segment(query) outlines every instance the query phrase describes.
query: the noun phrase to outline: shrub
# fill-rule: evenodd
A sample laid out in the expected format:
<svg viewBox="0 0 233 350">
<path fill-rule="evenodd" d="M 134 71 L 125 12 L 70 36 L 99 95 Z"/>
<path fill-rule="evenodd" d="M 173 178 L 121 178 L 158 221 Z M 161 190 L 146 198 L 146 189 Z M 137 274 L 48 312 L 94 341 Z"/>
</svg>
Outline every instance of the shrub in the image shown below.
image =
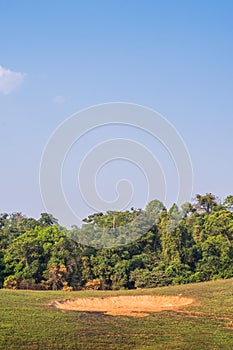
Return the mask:
<svg viewBox="0 0 233 350">
<path fill-rule="evenodd" d="M 4 281 L 3 287 L 6 288 L 13 289 L 17 289 L 18 285 L 18 283 L 16 279 L 15 280 L 15 276 L 11 275 L 7 277 L 6 277 Z"/>
<path fill-rule="evenodd" d="M 99 279 L 93 279 L 93 280 L 86 282 L 85 287 L 87 289 L 96 290 L 100 290 L 101 288 L 101 280 Z"/>
</svg>

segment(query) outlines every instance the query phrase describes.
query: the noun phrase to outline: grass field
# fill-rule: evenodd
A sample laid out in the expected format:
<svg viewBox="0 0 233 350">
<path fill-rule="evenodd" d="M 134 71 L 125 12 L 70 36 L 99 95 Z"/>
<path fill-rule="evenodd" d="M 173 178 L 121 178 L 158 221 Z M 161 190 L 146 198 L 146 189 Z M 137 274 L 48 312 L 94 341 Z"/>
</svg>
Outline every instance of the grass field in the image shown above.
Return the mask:
<svg viewBox="0 0 233 350">
<path fill-rule="evenodd" d="M 203 283 L 144 290 L 104 292 L 100 291 L 62 292 L 38 291 L 20 291 L 0 290 L 0 349 L 31 349 L 52 350 L 60 349 L 64 350 L 75 349 L 79 350 L 126 349 L 142 350 L 171 349 L 214 350 L 233 349 L 233 280 L 224 280 Z M 55 299 L 93 296 L 134 295 L 152 294 L 157 295 L 176 295 L 180 293 L 186 297 L 196 298 L 197 302 L 193 305 L 174 311 L 165 311 L 151 314 L 147 317 L 139 318 L 124 316 L 111 316 L 100 313 L 94 313 L 70 311 L 64 312 L 48 305 L 50 301 Z"/>
</svg>

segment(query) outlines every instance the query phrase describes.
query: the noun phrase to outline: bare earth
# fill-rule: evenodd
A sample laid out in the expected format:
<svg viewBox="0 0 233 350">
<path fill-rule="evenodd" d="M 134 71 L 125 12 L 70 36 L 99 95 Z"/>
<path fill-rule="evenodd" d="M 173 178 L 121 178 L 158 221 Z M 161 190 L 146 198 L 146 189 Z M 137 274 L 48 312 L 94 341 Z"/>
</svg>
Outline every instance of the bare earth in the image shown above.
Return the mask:
<svg viewBox="0 0 233 350">
<path fill-rule="evenodd" d="M 141 317 L 148 316 L 152 312 L 159 312 L 165 310 L 174 310 L 180 307 L 189 305 L 193 303 L 195 299 L 186 298 L 181 295 L 175 296 L 156 296 L 144 295 L 140 296 L 127 296 L 105 297 L 100 298 L 96 297 L 82 298 L 69 299 L 63 300 L 57 300 L 50 304 L 59 309 L 66 310 L 72 310 L 90 312 L 102 312 L 106 314 L 115 316 L 120 315 L 124 315 L 137 317 Z"/>
</svg>

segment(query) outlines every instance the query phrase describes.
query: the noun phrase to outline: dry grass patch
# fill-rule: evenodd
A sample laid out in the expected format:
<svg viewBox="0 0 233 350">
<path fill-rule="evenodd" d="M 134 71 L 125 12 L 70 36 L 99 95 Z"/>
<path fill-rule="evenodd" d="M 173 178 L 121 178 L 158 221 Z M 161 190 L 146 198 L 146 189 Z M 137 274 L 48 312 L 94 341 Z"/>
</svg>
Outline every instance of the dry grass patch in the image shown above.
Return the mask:
<svg viewBox="0 0 233 350">
<path fill-rule="evenodd" d="M 185 297 L 181 295 L 175 296 L 160 296 L 142 295 L 140 296 L 126 296 L 104 297 L 97 298 L 99 297 L 80 298 L 60 300 L 53 301 L 51 305 L 52 305 L 59 309 L 66 310 L 72 310 L 88 312 L 102 312 L 106 314 L 114 316 L 123 315 L 138 317 L 142 317 L 147 316 L 152 312 L 159 312 L 165 310 L 174 310 L 180 307 L 186 306 L 194 303 L 194 299 Z"/>
</svg>

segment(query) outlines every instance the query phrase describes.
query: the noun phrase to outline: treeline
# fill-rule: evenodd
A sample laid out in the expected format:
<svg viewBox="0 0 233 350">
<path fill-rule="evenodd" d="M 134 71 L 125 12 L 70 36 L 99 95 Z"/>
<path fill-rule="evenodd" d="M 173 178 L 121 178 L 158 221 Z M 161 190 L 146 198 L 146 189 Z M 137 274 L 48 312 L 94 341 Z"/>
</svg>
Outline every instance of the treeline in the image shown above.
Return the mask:
<svg viewBox="0 0 233 350">
<path fill-rule="evenodd" d="M 40 219 L 28 218 L 19 213 L 7 214 L 0 214 L 0 287 L 18 289 L 69 290 L 90 289 L 112 289 L 153 287 L 204 281 L 216 279 L 233 277 L 233 196 L 229 196 L 221 203 L 213 194 L 209 193 L 205 195 L 197 195 L 194 203 L 186 203 L 179 208 L 174 204 L 169 210 L 160 202 L 156 200 L 149 203 L 144 211 L 140 209 L 133 209 L 123 212 L 115 212 L 97 213 L 85 218 L 82 228 L 74 227 L 70 231 L 59 225 L 57 220 L 53 216 L 46 213 L 41 214 Z M 147 228 L 148 223 L 152 224 Z"/>
</svg>

